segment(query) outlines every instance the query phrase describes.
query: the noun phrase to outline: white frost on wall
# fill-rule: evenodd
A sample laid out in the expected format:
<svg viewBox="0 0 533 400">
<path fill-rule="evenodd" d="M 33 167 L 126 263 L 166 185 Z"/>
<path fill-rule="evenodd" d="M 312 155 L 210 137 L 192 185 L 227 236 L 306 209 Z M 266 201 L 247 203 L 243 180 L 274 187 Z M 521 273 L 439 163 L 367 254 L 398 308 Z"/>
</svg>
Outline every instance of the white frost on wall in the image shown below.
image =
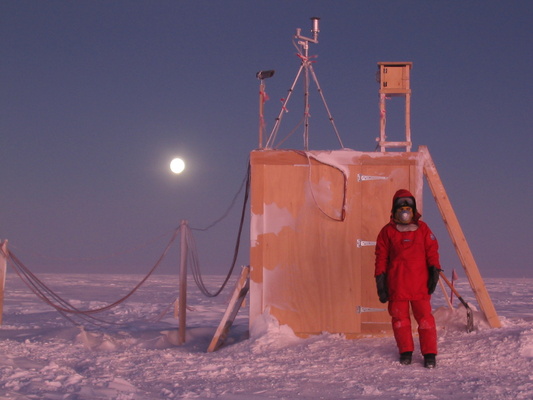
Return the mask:
<svg viewBox="0 0 533 400">
<path fill-rule="evenodd" d="M 332 209 L 330 205 L 333 199 L 332 182 L 322 177 L 317 184 L 312 184 L 309 186 L 307 186 L 306 193 L 306 197 L 307 201 L 322 210 L 327 215 L 331 214 L 330 217 L 340 219 L 342 214 L 342 208 L 340 205 L 335 207 Z M 345 187 L 334 187 L 335 190 L 343 191 Z"/>
<path fill-rule="evenodd" d="M 338 169 L 343 172 L 347 179 L 350 175 L 349 166 L 354 164 L 354 158 L 359 157 L 362 153 L 357 151 L 349 150 L 340 150 L 338 151 L 329 151 L 307 152 L 308 156 L 324 164 L 329 165 Z"/>
<path fill-rule="evenodd" d="M 263 269 L 263 283 L 268 290 L 263 293 L 263 303 L 269 307 L 274 307 L 281 310 L 289 310 L 298 313 L 298 309 L 294 305 L 292 296 L 287 296 L 287 293 L 291 292 L 291 279 L 292 274 L 289 272 L 296 270 L 295 266 L 288 265 L 278 265 L 274 268 L 270 269 Z"/>
<path fill-rule="evenodd" d="M 251 247 L 255 247 L 258 242 L 258 236 L 262 234 L 272 233 L 276 235 L 285 227 L 290 227 L 291 229 L 295 229 L 295 219 L 287 208 L 280 208 L 275 202 L 270 204 L 264 204 L 263 209 L 263 214 L 252 214 L 251 219 Z"/>
<path fill-rule="evenodd" d="M 311 196 L 319 204 L 327 204 L 332 200 L 333 196 L 331 190 L 331 181 L 330 181 L 322 177 L 317 184 L 312 184 L 311 187 L 312 193 L 308 193 L 307 197 Z"/>
<path fill-rule="evenodd" d="M 250 338 L 254 343 L 254 348 L 258 346 L 262 349 L 271 349 L 275 348 L 280 349 L 286 347 L 291 344 L 302 342 L 304 339 L 297 337 L 292 329 L 287 325 L 280 325 L 278 320 L 270 313 L 270 309 L 268 307 L 264 313 L 255 320 L 250 328 Z"/>
</svg>

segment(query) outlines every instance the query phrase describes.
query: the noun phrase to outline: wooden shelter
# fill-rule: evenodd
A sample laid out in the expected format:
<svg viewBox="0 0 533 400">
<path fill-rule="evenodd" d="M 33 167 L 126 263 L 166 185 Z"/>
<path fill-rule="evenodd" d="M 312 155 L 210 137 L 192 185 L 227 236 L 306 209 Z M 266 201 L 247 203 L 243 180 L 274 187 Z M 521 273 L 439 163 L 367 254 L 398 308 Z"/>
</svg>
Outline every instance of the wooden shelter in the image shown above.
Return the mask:
<svg viewBox="0 0 533 400">
<path fill-rule="evenodd" d="M 408 189 L 416 196 L 419 210 L 423 207 L 422 191 L 424 175 L 428 181 L 480 306 L 491 326 L 499 327 L 500 323 L 483 281 L 427 148 L 421 145 L 418 152 L 360 152 L 349 150 L 304 152 L 292 150 L 277 150 L 255 151 L 251 153 L 251 243 L 250 324 L 266 311 L 281 323 L 290 326 L 296 334 L 303 337 L 324 332 L 341 333 L 353 338 L 390 332 L 390 318 L 385 306 L 378 301 L 374 278 L 374 251 L 375 241 L 380 229 L 389 220 L 392 195 L 400 188 Z"/>
<path fill-rule="evenodd" d="M 393 194 L 399 189 L 409 189 L 416 198 L 419 211 L 423 208 L 423 188 L 424 176 L 428 182 L 482 312 L 492 327 L 500 327 L 500 322 L 473 257 L 427 148 L 423 145 L 415 152 L 411 152 L 410 111 L 410 71 L 413 63 L 388 63 L 378 63 L 381 123 L 378 144 L 381 152 L 361 152 L 352 150 L 314 151 L 261 149 L 251 152 L 250 327 L 263 313 L 268 313 L 303 337 L 324 332 L 341 333 L 350 338 L 391 333 L 390 319 L 385 305 L 380 303 L 377 296 L 374 275 L 375 241 L 381 228 L 389 221 Z M 405 97 L 405 140 L 388 142 L 385 132 L 386 113 L 385 102 L 391 96 Z M 387 152 L 387 148 L 395 148 L 395 152 Z"/>
<path fill-rule="evenodd" d="M 256 151 L 251 153 L 251 249 L 250 324 L 266 310 L 282 324 L 287 324 L 300 336 L 330 332 L 356 336 L 381 332 L 390 329 L 390 319 L 384 307 L 377 298 L 374 279 L 374 244 L 380 229 L 389 219 L 392 195 L 398 188 L 408 188 L 417 197 L 421 198 L 423 174 L 419 156 L 415 153 L 366 153 L 348 150 L 330 152 Z M 360 312 L 374 308 L 382 311 Z"/>
</svg>

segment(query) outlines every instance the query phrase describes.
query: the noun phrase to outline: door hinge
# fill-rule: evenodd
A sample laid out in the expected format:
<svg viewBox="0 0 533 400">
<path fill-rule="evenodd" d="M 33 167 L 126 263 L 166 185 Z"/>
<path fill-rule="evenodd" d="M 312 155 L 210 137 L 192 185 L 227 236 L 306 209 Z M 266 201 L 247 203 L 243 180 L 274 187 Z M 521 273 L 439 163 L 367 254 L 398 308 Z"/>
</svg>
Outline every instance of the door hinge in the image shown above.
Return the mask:
<svg viewBox="0 0 533 400">
<path fill-rule="evenodd" d="M 387 311 L 387 309 L 378 308 L 374 308 L 359 306 L 357 306 L 356 311 L 359 315 L 360 313 L 373 312 L 380 312 Z"/>
<path fill-rule="evenodd" d="M 366 241 L 359 239 L 357 239 L 357 247 L 359 248 L 365 246 L 375 246 L 377 242 L 375 241 Z"/>
<path fill-rule="evenodd" d="M 372 176 L 368 175 L 358 174 L 357 176 L 358 182 L 364 181 L 379 180 L 388 180 L 389 178 L 390 177 L 382 176 Z"/>
</svg>

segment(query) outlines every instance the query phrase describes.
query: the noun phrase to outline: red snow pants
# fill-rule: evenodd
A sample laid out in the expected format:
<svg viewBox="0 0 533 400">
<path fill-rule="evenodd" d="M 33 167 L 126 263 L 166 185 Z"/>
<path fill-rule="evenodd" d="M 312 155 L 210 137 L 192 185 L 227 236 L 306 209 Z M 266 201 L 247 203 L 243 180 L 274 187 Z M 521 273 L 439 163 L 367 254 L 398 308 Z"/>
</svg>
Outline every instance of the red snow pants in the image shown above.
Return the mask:
<svg viewBox="0 0 533 400">
<path fill-rule="evenodd" d="M 437 336 L 435 320 L 432 314 L 430 300 L 419 300 L 415 301 L 389 301 L 388 310 L 392 318 L 392 326 L 397 345 L 400 353 L 414 351 L 414 346 L 409 309 L 409 305 L 411 305 L 414 317 L 418 324 L 418 330 L 421 350 L 422 354 L 437 354 Z"/>
</svg>

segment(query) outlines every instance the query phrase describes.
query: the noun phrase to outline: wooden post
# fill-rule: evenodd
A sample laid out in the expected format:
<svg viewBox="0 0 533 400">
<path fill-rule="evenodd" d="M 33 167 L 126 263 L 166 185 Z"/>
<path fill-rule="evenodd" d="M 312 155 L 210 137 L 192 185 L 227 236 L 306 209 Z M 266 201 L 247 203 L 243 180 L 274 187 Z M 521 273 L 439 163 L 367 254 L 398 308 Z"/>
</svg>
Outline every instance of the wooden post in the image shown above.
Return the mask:
<svg viewBox="0 0 533 400">
<path fill-rule="evenodd" d="M 490 297 L 488 293 L 478 268 L 448 197 L 434 163 L 426 146 L 419 146 L 419 152 L 424 159 L 424 174 L 428 182 L 446 227 L 449 233 L 472 289 L 479 305 L 491 327 L 496 328 L 502 327 L 500 321 Z"/>
<path fill-rule="evenodd" d="M 249 290 L 249 279 L 250 267 L 248 266 L 242 268 L 240 277 L 235 287 L 234 291 L 224 315 L 206 352 L 211 352 L 215 351 L 222 346 L 226 339 L 230 329 L 239 310 L 242 305 Z"/>
<path fill-rule="evenodd" d="M 179 300 L 179 324 L 178 341 L 180 345 L 185 343 L 186 337 L 186 311 L 187 307 L 186 303 L 187 293 L 187 254 L 186 231 L 188 222 L 182 219 L 180 229 L 181 239 L 180 262 L 180 277 Z"/>
<path fill-rule="evenodd" d="M 411 120 L 410 116 L 411 112 L 411 93 L 407 93 L 405 96 L 405 125 L 406 133 L 405 131 L 406 137 L 406 151 L 410 153 L 412 145 L 411 136 Z"/>
<path fill-rule="evenodd" d="M 5 292 L 6 269 L 7 265 L 7 240 L 5 240 L 0 243 L 1 250 L 0 253 L 0 325 L 2 325 L 3 317 L 4 291 Z"/>
<path fill-rule="evenodd" d="M 386 95 L 382 93 L 380 93 L 379 110 L 380 108 L 380 137 L 379 141 L 381 152 L 385 152 L 386 148 L 384 144 L 386 141 L 386 136 L 385 132 L 386 124 Z"/>
</svg>

